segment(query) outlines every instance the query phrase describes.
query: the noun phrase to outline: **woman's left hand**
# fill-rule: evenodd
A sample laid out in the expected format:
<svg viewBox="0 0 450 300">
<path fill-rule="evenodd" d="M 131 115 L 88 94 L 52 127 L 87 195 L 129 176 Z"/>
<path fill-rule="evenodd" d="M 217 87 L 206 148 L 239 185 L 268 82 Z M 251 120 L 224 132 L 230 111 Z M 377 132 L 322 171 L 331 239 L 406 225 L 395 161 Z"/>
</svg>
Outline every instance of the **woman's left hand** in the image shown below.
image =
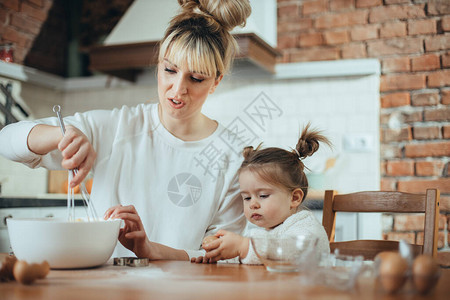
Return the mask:
<svg viewBox="0 0 450 300">
<path fill-rule="evenodd" d="M 140 218 L 134 206 L 133 205 L 125 206 L 120 205 L 109 208 L 104 215 L 104 219 L 120 219 L 124 220 L 125 226 L 120 229 L 119 236 L 119 240 L 122 245 L 136 254 L 137 257 L 147 257 L 151 258 L 150 247 L 151 249 L 150 242 L 147 237 L 144 227 Z"/>
<path fill-rule="evenodd" d="M 206 259 L 210 263 L 216 262 L 220 260 L 228 259 L 236 257 L 245 258 L 248 252 L 249 239 L 241 236 L 235 233 L 223 230 L 220 230 L 214 235 L 220 238 L 203 246 L 203 248 L 207 251 L 203 259 Z"/>
</svg>

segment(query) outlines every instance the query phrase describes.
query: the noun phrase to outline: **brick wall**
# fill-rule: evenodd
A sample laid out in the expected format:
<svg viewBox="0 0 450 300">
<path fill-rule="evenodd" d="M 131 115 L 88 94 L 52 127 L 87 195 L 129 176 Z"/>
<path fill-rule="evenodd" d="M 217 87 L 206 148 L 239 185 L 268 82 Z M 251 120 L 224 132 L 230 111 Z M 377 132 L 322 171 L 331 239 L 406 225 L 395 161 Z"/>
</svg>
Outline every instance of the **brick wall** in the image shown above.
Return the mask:
<svg viewBox="0 0 450 300">
<path fill-rule="evenodd" d="M 90 46 L 98 42 L 105 34 L 109 33 L 133 1 L 134 0 L 69 0 L 1 0 L 0 5 L 0 44 L 12 43 L 14 47 L 14 62 L 65 77 L 70 75 L 69 57 L 68 47 L 69 43 L 77 45 L 79 50 L 81 68 L 80 75 L 88 75 L 86 56 L 82 54 Z M 71 61 L 75 61 L 72 56 Z"/>
<path fill-rule="evenodd" d="M 12 43 L 14 48 L 14 62 L 18 64 L 22 64 L 55 74 L 64 76 L 66 68 L 67 30 L 65 9 L 63 0 L 5 0 L 0 2 L 0 43 Z"/>
<path fill-rule="evenodd" d="M 53 1 L 49 0 L 36 0 L 32 1 L 12 0 L 5 0 L 0 2 L 0 43 L 13 43 L 14 47 L 14 63 L 23 64 L 26 56 L 32 46 L 35 39 L 38 35 L 50 9 Z"/>
<path fill-rule="evenodd" d="M 441 192 L 439 247 L 444 247 L 444 238 L 449 232 L 444 230 L 446 223 L 450 228 L 450 96 L 450 1 L 446 0 L 278 0 L 278 45 L 283 54 L 280 62 L 290 62 L 369 58 L 379 58 L 382 70 L 380 86 L 381 186 L 381 190 L 394 190 L 418 193 L 423 193 L 426 188 L 439 188 Z M 421 243 L 424 234 L 419 231 L 423 226 L 423 217 L 398 215 L 392 217 L 392 225 L 384 233 L 384 237 L 396 239 L 404 238 L 412 242 Z"/>
</svg>

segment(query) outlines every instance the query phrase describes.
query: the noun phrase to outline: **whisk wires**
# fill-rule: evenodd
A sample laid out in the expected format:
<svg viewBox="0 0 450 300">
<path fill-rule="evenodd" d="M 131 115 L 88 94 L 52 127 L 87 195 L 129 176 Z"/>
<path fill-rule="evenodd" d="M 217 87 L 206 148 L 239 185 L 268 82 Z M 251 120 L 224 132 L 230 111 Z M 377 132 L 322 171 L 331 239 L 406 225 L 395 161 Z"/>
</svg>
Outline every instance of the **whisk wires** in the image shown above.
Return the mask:
<svg viewBox="0 0 450 300">
<path fill-rule="evenodd" d="M 67 211 L 68 221 L 76 221 L 75 212 L 75 194 L 74 189 L 70 187 L 70 183 L 73 178 L 77 174 L 78 170 L 77 168 L 68 171 L 68 183 L 67 206 Z M 92 203 L 90 197 L 90 195 L 86 188 L 84 181 L 79 185 L 86 214 L 88 221 L 98 220 L 98 216 Z M 63 136 L 65 133 L 65 126 L 62 118 L 60 112 L 61 109 L 59 105 L 54 105 L 53 110 L 57 115 L 58 120 Z"/>
</svg>

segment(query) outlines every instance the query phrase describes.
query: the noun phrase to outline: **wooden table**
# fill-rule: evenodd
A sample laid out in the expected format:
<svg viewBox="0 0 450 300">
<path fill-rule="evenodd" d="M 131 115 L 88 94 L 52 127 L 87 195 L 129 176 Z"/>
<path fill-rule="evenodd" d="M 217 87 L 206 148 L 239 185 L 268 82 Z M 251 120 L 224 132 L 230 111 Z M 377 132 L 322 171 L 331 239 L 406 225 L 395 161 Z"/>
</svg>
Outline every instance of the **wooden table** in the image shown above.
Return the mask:
<svg viewBox="0 0 450 300">
<path fill-rule="evenodd" d="M 266 271 L 264 267 L 234 264 L 193 264 L 189 262 L 167 261 L 152 262 L 149 267 L 139 267 L 114 266 L 110 263 L 98 268 L 79 270 L 51 270 L 47 278 L 35 282 L 28 286 L 15 282 L 0 283 L 0 299 L 61 299 L 65 300 L 76 299 L 178 299 L 214 300 L 227 299 L 255 299 L 259 300 L 268 299 L 355 299 L 359 300 L 374 299 L 450 299 L 450 269 L 442 269 L 442 275 L 436 287 L 428 294 L 424 296 L 416 293 L 410 284 L 403 287 L 401 291 L 393 296 L 385 293 L 376 285 L 373 277 L 367 276 L 360 279 L 356 288 L 350 291 L 342 291 L 326 286 L 313 286 L 303 284 L 308 274 L 296 273 L 273 273 Z"/>
</svg>

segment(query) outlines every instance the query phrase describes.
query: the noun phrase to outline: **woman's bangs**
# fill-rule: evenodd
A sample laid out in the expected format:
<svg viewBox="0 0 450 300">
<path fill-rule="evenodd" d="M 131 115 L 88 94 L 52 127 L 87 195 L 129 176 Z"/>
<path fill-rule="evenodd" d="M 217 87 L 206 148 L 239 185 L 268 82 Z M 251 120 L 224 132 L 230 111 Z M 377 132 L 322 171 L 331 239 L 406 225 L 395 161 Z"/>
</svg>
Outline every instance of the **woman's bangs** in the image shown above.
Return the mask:
<svg viewBox="0 0 450 300">
<path fill-rule="evenodd" d="M 201 43 L 190 40 L 186 40 L 182 38 L 173 41 L 167 48 L 165 57 L 172 63 L 179 67 L 183 66 L 187 64 L 188 71 L 202 74 L 206 76 L 212 77 L 216 77 L 216 72 L 217 72 L 214 58 L 214 54 L 210 52 L 208 48 L 203 46 Z"/>
</svg>

